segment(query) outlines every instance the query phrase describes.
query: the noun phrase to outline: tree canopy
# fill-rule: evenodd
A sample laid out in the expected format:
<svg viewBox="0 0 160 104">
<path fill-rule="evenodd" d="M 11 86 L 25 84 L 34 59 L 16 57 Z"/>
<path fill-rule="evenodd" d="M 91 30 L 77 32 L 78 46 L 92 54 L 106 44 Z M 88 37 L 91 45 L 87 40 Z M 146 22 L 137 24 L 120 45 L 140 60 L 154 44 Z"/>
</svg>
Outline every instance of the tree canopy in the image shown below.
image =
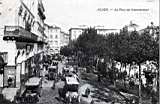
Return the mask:
<svg viewBox="0 0 160 104">
<path fill-rule="evenodd" d="M 86 29 L 82 34 L 83 35 L 80 35 L 76 42 L 76 46 L 78 49 L 79 50 L 85 54 L 85 55 L 92 56 L 96 55 L 97 57 L 97 55 L 100 56 L 104 53 L 105 53 L 104 47 L 105 48 L 103 45 L 105 44 L 105 37 L 101 35 L 98 35 L 96 30 L 93 28 L 88 28 L 90 29 Z"/>
<path fill-rule="evenodd" d="M 140 34 L 139 32 L 135 31 L 130 32 L 125 29 L 121 30 L 122 31 L 118 34 L 106 34 L 106 36 L 97 34 L 97 33 L 96 29 L 92 28 L 88 28 L 82 33 L 76 41 L 72 42 L 72 45 L 67 46 L 63 48 L 65 55 L 73 54 L 73 52 L 79 52 L 88 57 L 96 57 L 94 56 L 101 57 L 109 57 L 109 58 L 122 63 L 127 64 L 132 64 L 130 63 L 135 62 L 138 64 L 142 63 L 148 60 L 152 60 L 157 62 L 158 63 L 157 61 L 159 61 L 159 47 L 158 43 L 159 39 L 157 37 L 156 39 L 152 37 L 152 35 L 148 32 L 146 32 L 146 31 Z"/>
</svg>

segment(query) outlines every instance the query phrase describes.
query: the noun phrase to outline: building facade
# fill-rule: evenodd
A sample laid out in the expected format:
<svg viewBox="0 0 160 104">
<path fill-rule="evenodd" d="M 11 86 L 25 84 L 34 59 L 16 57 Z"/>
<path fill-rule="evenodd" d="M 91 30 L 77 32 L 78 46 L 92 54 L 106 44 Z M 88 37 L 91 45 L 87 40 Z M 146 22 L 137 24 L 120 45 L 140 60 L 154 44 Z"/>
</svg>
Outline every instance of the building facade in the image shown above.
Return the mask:
<svg viewBox="0 0 160 104">
<path fill-rule="evenodd" d="M 102 35 L 106 35 L 111 33 L 115 34 L 120 32 L 120 30 L 118 29 L 105 29 L 101 28 L 103 29 L 99 28 L 97 29 L 95 30 L 97 30 L 97 34 Z"/>
<path fill-rule="evenodd" d="M 7 59 L 7 64 L 4 69 L 4 80 L 3 87 L 12 87 L 20 88 L 28 79 L 29 78 L 33 76 L 41 76 L 41 71 L 39 71 L 43 69 L 42 61 L 43 59 L 44 50 L 46 43 L 46 36 L 44 33 L 44 21 L 46 17 L 45 17 L 44 13 L 45 9 L 44 10 L 43 4 L 41 0 L 12 0 L 12 2 L 6 1 L 2 1 L 2 5 L 4 8 L 1 14 L 2 15 L 0 18 L 2 20 L 0 24 L 1 31 L 0 32 L 0 52 L 6 53 Z M 8 84 L 8 79 L 12 79 L 12 85 L 10 86 Z"/>
<path fill-rule="evenodd" d="M 45 31 L 48 37 L 48 41 L 49 51 L 50 54 L 59 54 L 60 53 L 60 49 L 61 45 L 60 47 L 60 42 L 61 28 L 57 26 L 50 26 L 46 24 L 45 25 Z"/>
<path fill-rule="evenodd" d="M 70 28 L 69 30 L 70 40 L 76 40 L 83 32 L 86 28 Z"/>
<path fill-rule="evenodd" d="M 69 39 L 70 41 L 69 37 L 70 39 L 69 34 L 66 33 L 61 31 L 60 40 L 60 45 L 61 47 L 66 46 L 69 44 Z"/>
<path fill-rule="evenodd" d="M 86 28 L 87 30 L 87 27 L 80 27 L 78 28 L 70 28 L 69 30 L 70 40 L 75 40 L 83 33 Z M 108 29 L 100 27 L 93 27 L 97 30 L 97 34 L 102 35 L 106 35 L 112 33 L 119 33 L 120 31 L 120 29 Z"/>
</svg>

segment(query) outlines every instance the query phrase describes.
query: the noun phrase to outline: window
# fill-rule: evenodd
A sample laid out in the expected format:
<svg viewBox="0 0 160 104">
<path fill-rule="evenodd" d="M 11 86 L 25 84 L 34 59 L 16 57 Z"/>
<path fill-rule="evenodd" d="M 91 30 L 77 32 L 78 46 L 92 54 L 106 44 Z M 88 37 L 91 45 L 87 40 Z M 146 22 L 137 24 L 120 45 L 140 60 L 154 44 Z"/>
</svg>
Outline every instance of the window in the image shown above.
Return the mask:
<svg viewBox="0 0 160 104">
<path fill-rule="evenodd" d="M 25 22 L 25 30 L 30 31 L 31 31 L 31 24 L 30 24 L 27 22 L 29 21 Z"/>
<path fill-rule="evenodd" d="M 53 44 L 53 41 L 50 41 L 50 44 Z"/>
<path fill-rule="evenodd" d="M 27 11 L 25 11 L 24 15 L 23 20 L 25 20 L 27 15 Z"/>
<path fill-rule="evenodd" d="M 55 41 L 55 45 L 58 45 L 58 41 Z"/>
<path fill-rule="evenodd" d="M 18 14 L 21 15 L 22 15 L 23 9 L 23 8 L 24 7 L 20 6 Z"/>
<path fill-rule="evenodd" d="M 51 40 L 53 37 L 53 35 L 50 35 Z"/>
<path fill-rule="evenodd" d="M 33 19 L 31 19 L 31 21 L 30 21 L 31 24 L 33 26 L 35 22 L 33 21 Z M 33 28 L 34 28 L 34 27 Z"/>
<path fill-rule="evenodd" d="M 29 23 L 30 19 L 30 15 L 28 15 L 28 20 L 27 20 Z"/>
<path fill-rule="evenodd" d="M 55 35 L 55 39 L 59 38 L 57 37 L 59 36 Z"/>
</svg>

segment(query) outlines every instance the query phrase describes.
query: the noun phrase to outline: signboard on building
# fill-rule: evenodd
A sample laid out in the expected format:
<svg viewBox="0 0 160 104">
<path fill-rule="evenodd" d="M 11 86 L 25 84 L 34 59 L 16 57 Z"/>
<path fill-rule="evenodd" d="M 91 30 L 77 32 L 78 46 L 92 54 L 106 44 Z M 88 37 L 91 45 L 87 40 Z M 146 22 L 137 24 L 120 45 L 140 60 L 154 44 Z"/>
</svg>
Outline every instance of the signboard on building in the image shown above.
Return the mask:
<svg viewBox="0 0 160 104">
<path fill-rule="evenodd" d="M 16 70 L 15 66 L 7 66 L 5 67 L 4 68 L 4 86 L 8 86 L 8 79 L 11 78 L 12 80 L 12 82 L 13 86 L 12 84 L 13 88 L 15 85 L 16 71 Z"/>
</svg>

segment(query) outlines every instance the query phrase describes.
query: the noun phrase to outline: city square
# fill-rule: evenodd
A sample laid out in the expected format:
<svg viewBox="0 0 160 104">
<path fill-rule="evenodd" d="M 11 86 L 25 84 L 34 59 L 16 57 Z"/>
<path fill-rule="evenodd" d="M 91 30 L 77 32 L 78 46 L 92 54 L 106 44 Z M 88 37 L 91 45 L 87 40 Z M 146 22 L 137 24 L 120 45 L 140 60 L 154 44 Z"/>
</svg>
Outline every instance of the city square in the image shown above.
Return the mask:
<svg viewBox="0 0 160 104">
<path fill-rule="evenodd" d="M 160 89 L 159 84 L 160 80 L 159 69 L 159 36 L 160 32 L 159 21 L 159 0 L 129 0 L 131 1 L 123 0 L 92 0 L 94 1 L 88 0 L 52 0 L 11 0 L 0 0 L 0 104 L 159 104 Z"/>
</svg>

